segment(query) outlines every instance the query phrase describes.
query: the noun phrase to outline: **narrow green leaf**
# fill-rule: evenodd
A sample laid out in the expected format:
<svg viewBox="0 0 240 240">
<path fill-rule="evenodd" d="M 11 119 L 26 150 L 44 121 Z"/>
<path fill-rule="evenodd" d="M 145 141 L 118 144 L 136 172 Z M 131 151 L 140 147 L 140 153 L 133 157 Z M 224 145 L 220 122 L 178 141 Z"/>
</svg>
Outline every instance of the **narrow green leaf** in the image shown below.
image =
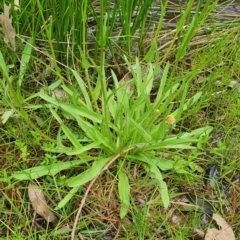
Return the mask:
<svg viewBox="0 0 240 240">
<path fill-rule="evenodd" d="M 128 177 L 124 169 L 121 167 L 118 174 L 118 184 L 119 198 L 121 203 L 120 214 L 120 218 L 123 219 L 127 214 L 129 209 L 130 203 L 130 188 L 128 180 Z"/>
<path fill-rule="evenodd" d="M 129 109 L 130 99 L 131 93 L 128 93 L 127 90 L 127 83 L 124 83 L 121 85 L 115 90 L 116 92 L 118 107 L 119 108 L 123 109 L 125 113 L 127 113 Z"/>
<path fill-rule="evenodd" d="M 74 147 L 78 149 L 82 147 L 82 146 L 79 141 L 69 128 L 65 125 L 60 117 L 57 113 L 57 112 L 52 109 L 51 106 L 49 108 L 51 112 L 54 117 L 59 123 L 61 127 L 62 132 L 63 131 L 65 135 L 72 144 Z M 58 143 L 59 145 L 60 141 L 60 136 L 58 133 L 58 139 L 57 137 Z M 62 143 L 61 146 L 63 146 Z M 59 149 L 58 150 L 59 152 Z"/>
<path fill-rule="evenodd" d="M 58 79 L 58 80 L 54 82 L 50 85 L 48 87 L 49 90 L 52 91 L 58 87 L 59 87 L 62 82 L 62 80 Z"/>
<path fill-rule="evenodd" d="M 166 209 L 168 207 L 170 202 L 169 198 L 168 189 L 166 184 L 163 180 L 162 175 L 158 168 L 150 161 L 148 161 L 148 164 L 150 168 L 150 170 L 152 173 L 154 177 L 157 181 L 160 189 L 161 197 L 163 204 L 163 205 Z"/>
<path fill-rule="evenodd" d="M 137 69 L 133 69 L 132 75 L 133 74 L 136 87 L 138 95 L 139 96 L 143 93 L 144 89 L 143 85 L 142 72 L 141 65 L 139 60 L 140 59 L 136 57 L 135 68 Z"/>
<path fill-rule="evenodd" d="M 93 125 L 86 121 L 82 118 L 78 116 L 75 116 L 78 123 L 78 124 L 82 130 L 86 133 L 87 137 L 93 141 L 96 142 L 100 141 L 104 146 L 109 147 L 110 145 L 109 139 L 107 137 L 103 136 L 103 134 L 99 131 L 97 127 L 93 126 Z"/>
<path fill-rule="evenodd" d="M 154 39 L 151 44 L 151 46 L 144 58 L 144 60 L 148 63 L 152 62 L 156 59 L 154 59 L 155 54 L 158 50 L 157 47 L 157 43 L 155 39 Z"/>
<path fill-rule="evenodd" d="M 150 95 L 152 89 L 154 77 L 154 73 L 152 64 L 148 64 L 144 79 L 144 86 L 145 92 L 147 96 L 151 96 Z"/>
<path fill-rule="evenodd" d="M 196 148 L 194 146 L 190 146 L 190 144 L 199 142 L 199 138 L 207 135 L 211 132 L 213 128 L 211 127 L 204 127 L 191 131 L 193 132 L 188 133 L 184 133 L 178 136 L 175 136 L 169 137 L 163 140 L 160 140 L 156 143 L 149 144 L 147 143 L 143 143 L 139 144 L 139 147 L 144 149 L 145 151 L 150 150 L 165 148 L 174 149 L 172 148 L 185 149 L 192 149 Z"/>
<path fill-rule="evenodd" d="M 151 134 L 150 136 L 145 129 L 139 124 L 137 122 L 130 118 L 131 119 L 129 119 L 132 124 L 133 128 L 132 129 L 132 134 L 136 134 L 144 138 L 143 142 L 144 141 L 149 142 L 152 140 Z"/>
<path fill-rule="evenodd" d="M 93 121 L 93 122 L 100 123 L 102 122 L 102 115 L 99 114 L 92 111 L 85 107 L 82 107 L 70 104 L 64 103 L 59 103 L 58 105 L 65 111 L 69 113 L 74 116 L 74 115 L 78 115 L 84 117 L 85 117 Z"/>
<path fill-rule="evenodd" d="M 200 140 L 196 138 L 195 139 L 189 138 L 177 139 L 177 137 L 174 139 L 167 139 L 163 141 L 159 141 L 158 143 L 148 144 L 147 144 L 144 146 L 143 147 L 144 151 L 154 150 L 166 148 L 164 149 L 195 149 L 195 147 L 194 146 L 190 146 L 190 144 L 195 143 L 196 143 Z"/>
<path fill-rule="evenodd" d="M 169 69 L 169 67 L 170 65 L 168 61 L 163 71 L 162 78 L 161 76 L 160 86 L 158 90 L 156 99 L 154 104 L 154 108 L 159 108 L 160 104 L 161 104 L 164 91 L 167 78 L 167 76 Z"/>
<path fill-rule="evenodd" d="M 89 169 L 82 173 L 78 175 L 67 180 L 66 183 L 69 187 L 75 187 L 80 186 L 86 183 L 86 182 L 90 181 L 99 174 L 103 167 L 109 162 L 111 158 L 102 158 L 102 159 L 94 161 L 92 166 Z"/>
<path fill-rule="evenodd" d="M 19 73 L 19 77 L 18 82 L 19 90 L 20 92 L 20 88 L 25 75 L 26 71 L 28 67 L 28 63 L 29 63 L 31 57 L 32 45 L 34 40 L 31 38 L 30 38 L 25 45 L 22 55 L 21 59 L 21 63 Z"/>
<path fill-rule="evenodd" d="M 152 159 L 151 159 L 153 163 L 157 166 L 163 171 L 167 171 L 173 169 L 175 162 L 170 160 L 167 160 L 159 158 L 154 158 Z"/>
<path fill-rule="evenodd" d="M 75 96 L 76 93 L 67 87 L 68 86 L 63 85 L 61 86 L 62 88 L 67 94 L 73 98 L 75 98 L 76 97 L 77 99 L 78 104 L 84 107 L 88 108 L 87 104 L 81 99 L 78 97 Z"/>
<path fill-rule="evenodd" d="M 3 56 L 1 50 L 0 52 L 0 70 L 2 73 L 4 78 L 5 78 L 9 79 L 8 70 L 8 69 Z"/>
<path fill-rule="evenodd" d="M 161 195 L 162 203 L 163 201 L 163 205 L 166 209 L 168 207 L 170 202 L 169 198 L 168 189 L 166 184 L 163 179 L 162 175 L 157 165 L 154 161 L 151 160 L 151 158 L 147 157 L 144 155 L 136 155 L 128 157 L 132 158 L 134 161 L 141 162 L 148 165 L 151 173 L 151 177 L 157 181 Z"/>
<path fill-rule="evenodd" d="M 91 149 L 98 147 L 101 143 L 101 141 L 97 141 L 95 142 L 94 142 L 85 146 L 81 146 L 80 148 L 69 151 L 65 151 L 65 154 L 70 155 L 68 156 L 74 155 L 78 155 L 83 153 Z"/>
<path fill-rule="evenodd" d="M 102 120 L 102 115 L 101 115 L 90 110 L 86 107 L 82 106 L 77 106 L 72 104 L 62 103 L 57 102 L 56 99 L 53 98 L 49 96 L 42 91 L 38 93 L 38 96 L 47 101 L 55 105 L 56 106 L 58 106 L 65 111 L 73 116 L 77 115 L 88 118 L 94 122 L 100 123 Z"/>
<path fill-rule="evenodd" d="M 168 98 L 172 99 L 173 94 L 174 94 L 179 87 L 180 84 L 178 83 L 173 84 L 170 88 L 166 88 L 167 92 L 166 90 L 164 94 L 163 92 L 163 96 L 161 100 L 162 102 L 166 99 Z M 168 104 L 169 106 L 169 101 Z"/>
<path fill-rule="evenodd" d="M 116 118 L 116 112 L 118 105 L 114 99 L 114 95 L 112 91 L 110 90 L 108 90 L 107 95 L 108 95 L 107 98 L 106 104 L 110 113 L 111 113 L 112 118 L 115 120 Z"/>
<path fill-rule="evenodd" d="M 44 92 L 42 89 L 38 94 L 38 96 L 45 100 L 46 101 L 55 105 L 58 106 L 58 101 L 57 103 L 56 99 L 53 98 L 44 93 Z"/>
<path fill-rule="evenodd" d="M 70 142 L 72 143 L 75 148 L 79 149 L 83 147 L 79 142 L 79 141 L 69 128 L 64 124 L 61 124 L 61 128 Z"/>
<path fill-rule="evenodd" d="M 72 198 L 72 196 L 73 198 L 78 190 L 79 190 L 80 186 L 78 186 L 73 188 L 67 193 L 67 194 L 58 204 L 55 209 L 56 210 L 58 210 L 62 208 L 68 203 L 69 203 L 69 202 Z"/>
<path fill-rule="evenodd" d="M 86 162 L 86 160 L 82 159 L 81 160 L 77 160 L 65 162 L 60 162 L 56 163 L 46 166 L 41 166 L 35 167 L 20 171 L 16 171 L 10 176 L 19 180 L 27 180 L 36 179 L 46 175 L 55 175 L 61 171 L 64 170 L 68 169 L 74 166 L 79 165 Z"/>
<path fill-rule="evenodd" d="M 187 83 L 184 84 L 184 89 L 182 95 L 181 102 L 180 100 L 180 105 L 178 109 L 178 110 L 173 113 L 171 113 L 175 116 L 176 120 L 179 120 L 181 115 L 184 110 L 183 110 L 186 105 L 185 102 L 188 91 L 189 84 Z"/>
<path fill-rule="evenodd" d="M 90 63 L 89 63 L 85 53 L 84 54 L 83 50 L 79 47 L 80 52 L 82 61 L 83 67 L 85 70 L 89 69 L 90 65 Z"/>
<path fill-rule="evenodd" d="M 86 104 L 91 111 L 92 109 L 92 105 L 91 101 L 89 97 L 89 92 L 87 90 L 85 85 L 86 85 L 82 78 L 79 75 L 75 70 L 72 70 L 72 72 L 74 76 L 77 81 L 81 91 L 84 97 Z"/>
<path fill-rule="evenodd" d="M 179 48 L 176 55 L 178 60 L 181 60 L 184 56 L 186 52 L 188 46 L 197 29 L 197 25 L 198 21 L 197 18 L 198 20 L 197 16 L 193 16 L 192 22 L 191 23 L 187 31 L 184 35 L 183 39 Z"/>
</svg>

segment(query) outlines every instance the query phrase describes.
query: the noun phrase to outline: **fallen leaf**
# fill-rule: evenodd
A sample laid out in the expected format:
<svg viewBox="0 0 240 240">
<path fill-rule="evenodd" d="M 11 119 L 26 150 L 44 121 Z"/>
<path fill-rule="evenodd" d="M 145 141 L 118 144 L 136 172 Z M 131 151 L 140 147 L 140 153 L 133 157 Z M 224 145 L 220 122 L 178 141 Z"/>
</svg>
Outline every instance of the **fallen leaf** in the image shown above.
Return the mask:
<svg viewBox="0 0 240 240">
<path fill-rule="evenodd" d="M 30 183 L 28 187 L 28 195 L 34 210 L 47 221 L 50 222 L 56 222 L 57 219 L 51 210 L 49 206 L 48 206 L 43 193 L 39 187 L 31 183 Z"/>
<path fill-rule="evenodd" d="M 208 229 L 206 234 L 204 240 L 235 240 L 234 232 L 233 231 L 229 224 L 223 219 L 220 215 L 216 214 L 213 213 L 212 219 L 216 221 L 217 223 L 221 228 L 220 230 L 214 228 L 210 228 Z"/>
<path fill-rule="evenodd" d="M 16 34 L 14 29 L 12 25 L 12 18 L 10 18 L 9 13 L 10 6 L 4 4 L 4 11 L 0 16 L 0 24 L 2 25 L 5 36 L 4 37 L 4 41 L 11 46 L 12 50 L 14 51 L 16 50 L 15 39 Z"/>
<path fill-rule="evenodd" d="M 204 233 L 202 230 L 198 229 L 194 229 L 193 234 L 193 239 L 203 239 L 205 234 Z"/>
</svg>

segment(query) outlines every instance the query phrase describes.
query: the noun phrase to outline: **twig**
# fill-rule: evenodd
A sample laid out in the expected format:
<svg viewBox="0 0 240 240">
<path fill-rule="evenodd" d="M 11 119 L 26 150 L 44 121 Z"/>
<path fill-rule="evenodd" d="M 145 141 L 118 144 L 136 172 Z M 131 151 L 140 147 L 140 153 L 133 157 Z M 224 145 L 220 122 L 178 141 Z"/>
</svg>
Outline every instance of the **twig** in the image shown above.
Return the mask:
<svg viewBox="0 0 240 240">
<path fill-rule="evenodd" d="M 100 172 L 93 178 L 88 187 L 81 201 L 81 203 L 78 209 L 77 215 L 76 215 L 72 231 L 71 236 L 71 240 L 74 240 L 75 238 L 75 234 L 78 221 L 79 218 L 83 207 L 84 205 L 89 192 L 94 183 L 97 179 L 99 175 L 103 173 L 104 171 L 108 169 L 110 165 L 118 159 L 121 155 L 126 153 L 135 148 L 137 147 L 135 146 L 133 146 L 129 148 L 118 154 L 110 160 Z"/>
</svg>

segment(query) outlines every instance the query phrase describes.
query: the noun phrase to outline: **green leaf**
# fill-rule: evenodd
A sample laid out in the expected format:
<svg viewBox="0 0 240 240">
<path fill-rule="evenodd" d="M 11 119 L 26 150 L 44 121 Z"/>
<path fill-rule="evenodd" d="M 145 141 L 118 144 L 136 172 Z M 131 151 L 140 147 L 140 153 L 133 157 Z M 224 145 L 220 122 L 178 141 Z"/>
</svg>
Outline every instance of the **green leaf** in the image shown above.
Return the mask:
<svg viewBox="0 0 240 240">
<path fill-rule="evenodd" d="M 163 71 L 162 78 L 161 76 L 160 86 L 158 90 L 157 96 L 154 104 L 154 108 L 159 108 L 162 101 L 163 94 L 165 89 L 166 79 L 167 81 L 167 76 L 169 69 L 169 67 L 170 65 L 168 61 Z"/>
<path fill-rule="evenodd" d="M 163 140 L 160 140 L 156 143 L 148 144 L 150 143 L 141 143 L 137 145 L 139 148 L 143 148 L 145 152 L 146 151 L 153 150 L 164 148 L 168 148 L 173 149 L 173 148 L 184 149 L 192 149 L 196 148 L 194 146 L 190 146 L 190 144 L 199 142 L 199 139 L 204 136 L 206 136 L 211 132 L 213 128 L 208 126 L 209 127 L 205 127 L 194 130 L 192 132 L 188 133 L 184 133 L 180 135 L 172 136 L 169 137 Z"/>
<path fill-rule="evenodd" d="M 82 116 L 80 117 L 85 117 L 97 123 L 101 123 L 103 118 L 102 115 L 99 114 L 92 111 L 85 107 L 82 107 L 70 104 L 64 103 L 63 103 L 56 104 L 59 106 L 65 111 L 69 113 L 74 116 L 75 115 Z"/>
<path fill-rule="evenodd" d="M 142 94 L 144 90 L 143 83 L 142 75 L 143 75 L 140 62 L 139 60 L 140 59 L 136 57 L 135 68 L 134 70 L 132 67 L 132 74 L 133 74 L 136 87 L 138 95 L 138 97 Z"/>
<path fill-rule="evenodd" d="M 114 95 L 112 91 L 110 90 L 109 89 L 107 93 L 108 95 L 106 103 L 107 106 L 109 111 L 110 112 L 113 119 L 116 120 L 116 112 L 118 105 L 114 99 Z"/>
<path fill-rule="evenodd" d="M 76 192 L 79 190 L 80 186 L 78 186 L 73 188 L 68 192 L 68 193 L 58 204 L 55 209 L 56 210 L 58 210 L 62 208 L 68 203 L 69 203 L 69 202 L 72 198 L 73 197 L 74 197 Z"/>
<path fill-rule="evenodd" d="M 22 55 L 20 63 L 21 63 L 19 73 L 19 77 L 18 82 L 19 90 L 20 92 L 20 88 L 25 75 L 26 71 L 28 67 L 28 63 L 29 63 L 31 57 L 32 45 L 34 40 L 31 37 L 25 45 Z"/>
<path fill-rule="evenodd" d="M 83 67 L 86 71 L 90 66 L 90 64 L 87 59 L 86 55 L 80 47 L 79 48 L 81 57 L 83 66 Z"/>
<path fill-rule="evenodd" d="M 70 155 L 68 156 L 74 155 L 78 155 L 83 153 L 91 149 L 98 147 L 101 143 L 101 141 L 98 141 L 94 142 L 85 146 L 81 146 L 80 148 L 71 150 L 69 151 L 65 151 L 65 154 Z"/>
<path fill-rule="evenodd" d="M 144 89 L 147 96 L 151 96 L 150 95 L 152 89 L 154 77 L 154 73 L 152 64 L 148 64 L 144 79 Z"/>
<path fill-rule="evenodd" d="M 56 89 L 58 87 L 59 87 L 62 82 L 59 78 L 58 80 L 54 82 L 50 85 L 48 87 L 49 90 L 52 91 Z"/>
<path fill-rule="evenodd" d="M 150 63 L 154 61 L 155 60 L 154 58 L 155 54 L 158 50 L 157 43 L 158 42 L 154 39 L 151 44 L 151 46 L 144 58 L 144 60 L 148 63 Z"/>
<path fill-rule="evenodd" d="M 175 162 L 170 160 L 167 160 L 158 158 L 154 158 L 152 159 L 151 159 L 153 163 L 157 166 L 163 171 L 167 171 L 173 169 Z"/>
<path fill-rule="evenodd" d="M 141 144 L 139 144 L 140 148 L 142 148 L 145 150 L 143 151 L 155 150 L 164 148 L 175 149 L 195 149 L 195 147 L 194 146 L 190 146 L 190 144 L 195 143 L 197 143 L 199 140 L 196 138 L 177 138 L 177 136 L 176 136 L 170 139 L 166 139 L 162 141 L 160 141 L 156 143 L 149 144 L 145 143 L 145 146 L 143 142 L 141 147 Z"/>
<path fill-rule="evenodd" d="M 88 107 L 73 105 L 74 104 L 61 103 L 59 102 L 55 99 L 49 96 L 42 91 L 38 93 L 38 96 L 47 101 L 55 105 L 56 106 L 58 106 L 63 110 L 70 114 L 74 117 L 76 115 L 88 118 L 94 122 L 101 123 L 103 117 L 99 114 L 87 108 Z"/>
<path fill-rule="evenodd" d="M 89 108 L 87 104 L 80 98 L 78 97 L 76 93 L 77 89 L 74 90 L 76 91 L 72 91 L 71 89 L 64 85 L 61 85 L 61 88 L 72 98 L 70 99 L 73 103 L 74 101 L 78 103 L 77 104 L 84 107 Z M 77 99 L 77 101 L 74 100 Z"/>
<path fill-rule="evenodd" d="M 89 92 L 87 90 L 85 85 L 86 85 L 82 78 L 79 75 L 75 70 L 72 70 L 72 72 L 74 76 L 78 83 L 80 89 L 84 97 L 84 99 L 89 109 L 92 110 L 92 105 L 91 101 L 89 97 Z"/>
<path fill-rule="evenodd" d="M 8 81 L 9 78 L 7 65 L 6 64 L 3 56 L 1 50 L 0 53 L 0 70 L 2 73 L 3 77 L 7 79 Z"/>
<path fill-rule="evenodd" d="M 56 99 L 53 98 L 44 93 L 44 92 L 42 89 L 38 94 L 38 96 L 45 100 L 46 101 L 51 103 L 57 106 L 58 106 L 58 101 L 57 103 Z"/>
<path fill-rule="evenodd" d="M 148 164 L 152 173 L 154 178 L 157 180 L 159 187 L 161 195 L 162 203 L 163 201 L 163 205 L 166 209 L 169 205 L 170 201 L 169 197 L 168 190 L 166 183 L 163 180 L 162 175 L 159 169 L 150 161 L 148 161 Z"/>
<path fill-rule="evenodd" d="M 115 89 L 114 95 L 115 94 L 117 98 L 117 102 L 118 110 L 119 112 L 119 108 L 123 109 L 125 113 L 128 113 L 130 100 L 131 94 L 130 92 L 127 92 L 127 88 L 130 83 L 131 85 L 130 81 L 119 84 L 118 79 L 114 72 L 112 72 L 112 76 L 114 81 Z"/>
<path fill-rule="evenodd" d="M 172 114 L 176 116 L 176 119 L 179 119 L 181 114 L 182 114 L 182 112 L 186 110 L 196 102 L 197 102 L 202 95 L 202 92 L 199 92 L 197 93 L 186 102 L 185 103 L 185 98 L 187 94 L 187 92 L 186 90 L 182 97 L 181 103 L 179 108 L 172 113 Z M 188 87 L 184 88 L 187 89 L 187 88 Z"/>
<path fill-rule="evenodd" d="M 148 157 L 144 155 L 136 155 L 134 156 L 127 156 L 129 157 L 133 159 L 133 160 L 137 162 L 141 162 L 148 165 L 149 169 L 151 173 L 151 177 L 156 180 L 159 186 L 159 188 L 163 205 L 166 209 L 168 207 L 170 202 L 169 198 L 168 189 L 166 184 L 163 180 L 162 174 L 161 173 L 158 167 L 154 161 L 153 161 Z"/>
<path fill-rule="evenodd" d="M 129 209 L 130 203 L 130 188 L 128 180 L 128 177 L 125 171 L 121 166 L 118 175 L 118 184 L 119 198 L 121 203 L 120 214 L 120 218 L 123 219 L 127 214 Z"/>
<path fill-rule="evenodd" d="M 188 46 L 191 40 L 194 35 L 194 33 L 196 33 L 198 25 L 198 18 L 195 14 L 195 16 L 193 16 L 191 24 L 189 27 L 187 32 L 185 33 L 176 55 L 177 59 L 180 60 L 183 58 L 186 52 Z"/>
<path fill-rule="evenodd" d="M 152 139 L 151 135 L 149 135 L 145 129 L 139 124 L 137 122 L 130 118 L 131 119 L 129 119 L 132 124 L 133 128 L 132 129 L 132 134 L 135 134 L 141 136 L 141 139 L 143 136 L 144 140 L 142 141 L 150 142 Z"/>
<path fill-rule="evenodd" d="M 204 171 L 204 169 L 193 162 L 191 162 L 190 161 L 189 166 L 194 172 L 197 171 L 200 173 L 203 173 Z"/>
<path fill-rule="evenodd" d="M 87 170 L 84 172 L 78 175 L 67 180 L 66 183 L 69 187 L 75 187 L 80 186 L 86 183 L 86 182 L 90 181 L 99 174 L 102 169 L 111 159 L 112 158 L 102 158 L 102 159 L 94 161 L 92 167 Z"/>
<path fill-rule="evenodd" d="M 20 171 L 16 171 L 10 176 L 19 180 L 27 180 L 36 179 L 43 176 L 48 175 L 55 175 L 61 171 L 64 170 L 68 169 L 77 165 L 79 165 L 86 162 L 86 160 L 82 159 L 81 160 L 77 160 L 65 162 L 60 162 L 56 163 L 46 166 L 41 166 L 35 167 Z"/>
<path fill-rule="evenodd" d="M 79 142 L 79 141 L 72 132 L 63 122 L 57 113 L 50 107 L 50 110 L 53 115 L 58 122 L 60 123 L 62 131 L 63 131 L 68 139 L 73 145 L 73 146 L 78 149 L 83 147 L 82 146 Z"/>
<path fill-rule="evenodd" d="M 83 147 L 79 142 L 79 141 L 69 128 L 66 125 L 62 124 L 61 123 L 61 128 L 68 139 L 69 141 L 70 139 L 70 141 L 76 149 L 81 149 Z"/>
<path fill-rule="evenodd" d="M 115 144 L 111 141 L 99 131 L 97 127 L 94 126 L 80 117 L 78 116 L 76 116 L 76 121 L 77 119 L 78 124 L 81 128 L 86 134 L 88 138 L 95 142 L 96 142 L 100 141 L 104 146 L 112 150 L 113 152 L 112 144 Z"/>
</svg>

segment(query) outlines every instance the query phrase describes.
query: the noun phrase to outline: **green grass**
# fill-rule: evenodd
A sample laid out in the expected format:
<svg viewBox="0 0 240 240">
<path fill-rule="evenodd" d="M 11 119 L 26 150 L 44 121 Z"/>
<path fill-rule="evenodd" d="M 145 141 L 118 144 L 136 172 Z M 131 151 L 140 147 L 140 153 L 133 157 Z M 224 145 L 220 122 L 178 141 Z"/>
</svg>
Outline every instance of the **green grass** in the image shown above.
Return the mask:
<svg viewBox="0 0 240 240">
<path fill-rule="evenodd" d="M 238 57 L 239 53 L 239 21 L 215 22 L 217 1 L 206 1 L 205 5 L 197 4 L 192 0 L 186 8 L 161 2 L 161 16 L 153 14 L 160 3 L 153 1 L 118 1 L 114 4 L 101 1 L 97 4 L 87 0 L 82 3 L 67 1 L 61 4 L 38 0 L 35 6 L 31 0 L 26 4 L 20 0 L 21 11 L 11 11 L 17 35 L 17 52 L 11 52 L 1 36 L 0 69 L 0 112 L 2 116 L 0 142 L 0 200 L 2 216 L 0 220 L 0 239 L 21 239 L 28 236 L 32 239 L 99 239 L 105 237 L 120 239 L 190 239 L 196 227 L 205 233 L 210 224 L 201 224 L 202 212 L 183 202 L 184 194 L 190 193 L 209 201 L 213 206 L 215 213 L 219 213 L 234 228 L 235 236 L 239 236 L 239 169 L 238 165 L 239 151 L 239 93 L 236 85 L 229 87 L 230 82 L 238 80 L 240 72 Z M 50 207 L 58 219 L 57 223 L 49 223 L 35 213 L 28 196 L 28 185 L 29 181 L 40 186 Z M 207 170 L 213 163 L 218 165 L 219 177 L 214 189 L 206 187 L 203 180 Z M 165 20 L 169 17 L 169 7 L 179 17 L 174 30 L 169 28 Z M 93 24 L 97 30 L 89 32 Z M 201 9 L 202 14 L 198 14 L 194 9 Z M 49 9 L 54 10 L 50 19 Z"/>
</svg>

